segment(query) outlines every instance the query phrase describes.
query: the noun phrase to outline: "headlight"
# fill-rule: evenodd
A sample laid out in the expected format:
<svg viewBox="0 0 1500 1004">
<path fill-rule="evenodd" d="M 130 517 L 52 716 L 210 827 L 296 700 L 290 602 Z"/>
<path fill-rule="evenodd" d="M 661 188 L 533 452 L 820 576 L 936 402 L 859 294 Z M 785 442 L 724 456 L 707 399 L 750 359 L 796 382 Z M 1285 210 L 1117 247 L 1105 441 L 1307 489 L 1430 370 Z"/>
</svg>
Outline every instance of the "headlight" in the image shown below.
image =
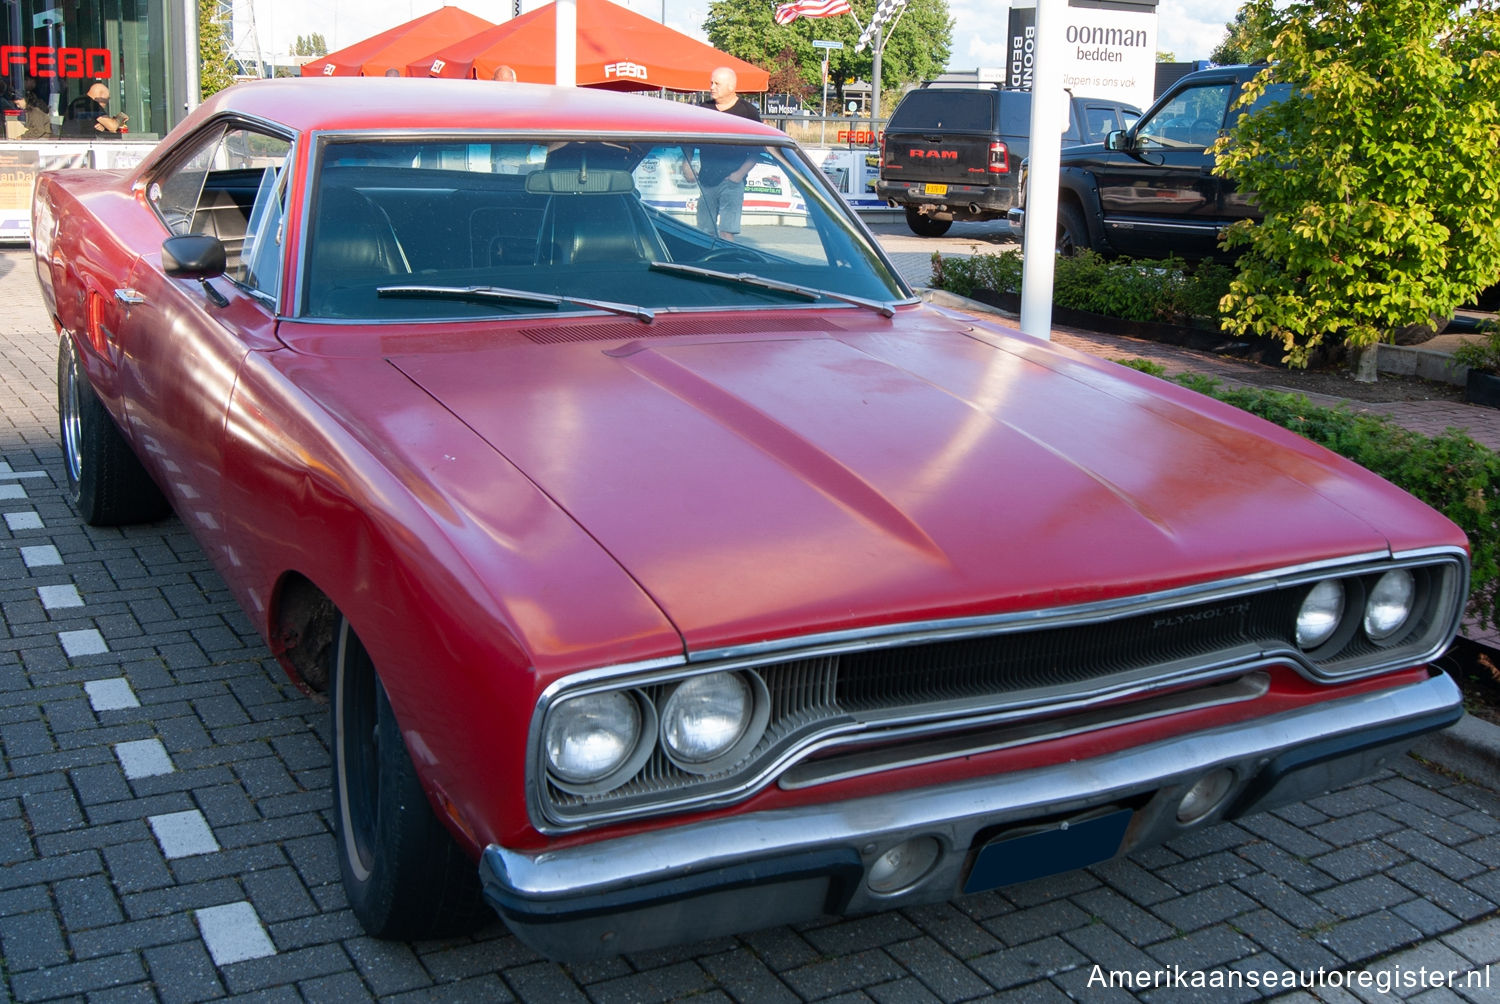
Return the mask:
<svg viewBox="0 0 1500 1004">
<path fill-rule="evenodd" d="M 1305 598 L 1297 615 L 1295 636 L 1298 646 L 1305 651 L 1315 649 L 1329 640 L 1337 630 L 1342 619 L 1345 602 L 1345 588 L 1342 582 L 1336 579 L 1327 579 L 1318 583 Z"/>
<path fill-rule="evenodd" d="M 1367 636 L 1374 641 L 1382 641 L 1391 637 L 1406 623 L 1412 612 L 1416 593 L 1415 577 L 1407 569 L 1394 569 L 1382 575 L 1370 593 L 1364 616 L 1364 626 Z"/>
<path fill-rule="evenodd" d="M 641 704 L 631 692 L 616 691 L 575 697 L 559 703 L 548 716 L 544 736 L 548 765 L 555 779 L 567 785 L 591 786 L 609 780 L 632 761 L 640 748 L 643 729 Z"/>
<path fill-rule="evenodd" d="M 726 761 L 731 755 L 746 751 L 758 742 L 768 716 L 768 701 L 760 699 L 765 685 L 753 674 L 718 672 L 690 678 L 677 686 L 661 709 L 661 735 L 663 747 L 675 764 L 689 771 L 702 772 L 730 765 Z"/>
</svg>

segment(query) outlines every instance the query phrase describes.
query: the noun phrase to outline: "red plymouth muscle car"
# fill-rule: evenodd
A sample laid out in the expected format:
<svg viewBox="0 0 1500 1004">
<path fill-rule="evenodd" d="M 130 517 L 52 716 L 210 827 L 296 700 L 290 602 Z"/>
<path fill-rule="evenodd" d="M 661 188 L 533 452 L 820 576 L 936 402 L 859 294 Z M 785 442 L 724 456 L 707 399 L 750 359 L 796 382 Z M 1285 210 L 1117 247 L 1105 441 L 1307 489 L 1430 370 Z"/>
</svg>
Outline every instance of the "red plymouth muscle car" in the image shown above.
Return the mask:
<svg viewBox="0 0 1500 1004">
<path fill-rule="evenodd" d="M 608 954 L 812 918 L 931 902 L 1079 867 L 1357 779 L 1461 714 L 1458 689 L 1433 663 L 1455 635 L 1468 584 L 1466 539 L 1444 518 L 1378 478 L 1282 430 L 1168 383 L 918 301 L 817 169 L 782 132 L 738 118 L 642 96 L 457 81 L 316 78 L 242 84 L 205 102 L 134 171 L 44 173 L 35 194 L 34 247 L 45 299 L 58 328 L 61 427 L 71 494 L 84 521 L 109 525 L 175 514 L 191 529 L 293 680 L 330 703 L 337 851 L 352 908 L 372 935 L 407 938 L 464 927 L 493 907 L 525 942 L 556 958 Z M 742 212 L 710 217 L 704 193 Z"/>
</svg>

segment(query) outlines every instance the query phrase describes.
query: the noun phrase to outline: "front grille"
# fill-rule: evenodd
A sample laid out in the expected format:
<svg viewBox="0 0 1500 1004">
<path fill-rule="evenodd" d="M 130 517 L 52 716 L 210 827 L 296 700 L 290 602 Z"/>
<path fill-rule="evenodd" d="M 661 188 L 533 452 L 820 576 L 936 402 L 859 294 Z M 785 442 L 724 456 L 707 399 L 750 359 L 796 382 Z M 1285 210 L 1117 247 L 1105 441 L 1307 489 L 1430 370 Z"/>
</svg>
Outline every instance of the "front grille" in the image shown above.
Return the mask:
<svg viewBox="0 0 1500 1004">
<path fill-rule="evenodd" d="M 686 676 L 713 671 L 754 672 L 765 682 L 770 712 L 764 734 L 739 760 L 705 776 L 676 767 L 658 745 L 640 772 L 604 793 L 574 794 L 546 782 L 544 812 L 552 822 L 565 824 L 737 800 L 773 781 L 780 772 L 818 747 L 857 740 L 867 745 L 900 728 L 902 743 L 914 728 L 961 730 L 981 721 L 1020 720 L 1091 710 L 1109 701 L 1123 719 L 1132 713 L 1132 702 L 1234 676 L 1273 657 L 1288 660 L 1312 679 L 1332 679 L 1414 664 L 1434 657 L 1451 636 L 1464 577 L 1461 563 L 1451 559 L 1412 567 L 1421 584 L 1419 609 L 1401 636 L 1378 645 L 1356 634 L 1334 651 L 1300 655 L 1294 635 L 1297 610 L 1320 575 L 1304 575 L 1285 581 L 1261 580 L 1236 592 L 1217 588 L 1203 601 L 1137 602 L 1125 613 L 1018 617 L 984 625 L 914 631 L 911 635 L 833 640 L 796 651 L 728 659 L 617 682 L 660 709 L 673 688 Z M 1341 573 L 1357 596 L 1391 563 Z"/>
</svg>

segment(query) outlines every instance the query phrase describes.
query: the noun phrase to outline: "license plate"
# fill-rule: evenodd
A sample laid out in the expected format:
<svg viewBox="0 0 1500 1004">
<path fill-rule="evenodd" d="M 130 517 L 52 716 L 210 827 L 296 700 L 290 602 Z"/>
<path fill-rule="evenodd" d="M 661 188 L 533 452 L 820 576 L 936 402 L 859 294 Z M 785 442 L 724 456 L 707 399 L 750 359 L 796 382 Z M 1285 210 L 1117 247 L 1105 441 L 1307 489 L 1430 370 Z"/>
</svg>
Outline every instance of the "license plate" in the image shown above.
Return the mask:
<svg viewBox="0 0 1500 1004">
<path fill-rule="evenodd" d="M 1080 822 L 1065 823 L 1055 828 L 1019 836 L 997 838 L 980 849 L 963 890 L 967 894 L 1066 872 L 1110 859 L 1118 852 L 1132 814 L 1128 809 Z"/>
<path fill-rule="evenodd" d="M 946 195 L 948 190 L 948 186 L 944 184 L 936 184 L 928 183 L 924 185 L 924 194 L 933 195 Z"/>
</svg>

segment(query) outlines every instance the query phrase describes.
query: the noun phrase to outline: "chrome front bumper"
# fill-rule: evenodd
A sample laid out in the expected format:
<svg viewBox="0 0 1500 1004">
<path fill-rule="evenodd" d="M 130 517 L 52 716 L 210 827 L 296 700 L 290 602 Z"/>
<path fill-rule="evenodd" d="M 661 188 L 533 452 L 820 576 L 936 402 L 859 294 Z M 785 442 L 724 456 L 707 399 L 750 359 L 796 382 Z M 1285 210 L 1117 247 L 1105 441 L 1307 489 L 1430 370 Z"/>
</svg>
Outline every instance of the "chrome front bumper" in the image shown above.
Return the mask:
<svg viewBox="0 0 1500 1004">
<path fill-rule="evenodd" d="M 1115 854 L 1159 843 L 1190 829 L 1326 792 L 1377 770 L 1424 733 L 1446 727 L 1462 717 L 1461 694 L 1451 679 L 1436 670 L 1427 680 L 1135 748 L 1103 757 L 880 796 L 717 818 L 669 829 L 529 854 L 491 844 L 481 857 L 480 872 L 486 898 L 523 942 L 554 959 L 580 959 L 687 942 L 832 914 L 861 913 L 948 899 L 962 892 L 977 852 L 998 837 L 1066 829 L 1069 822 L 1127 809 L 1131 818 Z M 921 836 L 935 839 L 942 853 L 922 877 L 894 894 L 876 894 L 867 883 L 870 866 L 895 845 Z M 1222 767 L 1234 772 L 1233 786 L 1213 811 L 1188 825 L 1178 821 L 1178 807 L 1194 783 Z M 1097 858 L 1064 864 L 1065 869 L 1094 863 Z"/>
</svg>

